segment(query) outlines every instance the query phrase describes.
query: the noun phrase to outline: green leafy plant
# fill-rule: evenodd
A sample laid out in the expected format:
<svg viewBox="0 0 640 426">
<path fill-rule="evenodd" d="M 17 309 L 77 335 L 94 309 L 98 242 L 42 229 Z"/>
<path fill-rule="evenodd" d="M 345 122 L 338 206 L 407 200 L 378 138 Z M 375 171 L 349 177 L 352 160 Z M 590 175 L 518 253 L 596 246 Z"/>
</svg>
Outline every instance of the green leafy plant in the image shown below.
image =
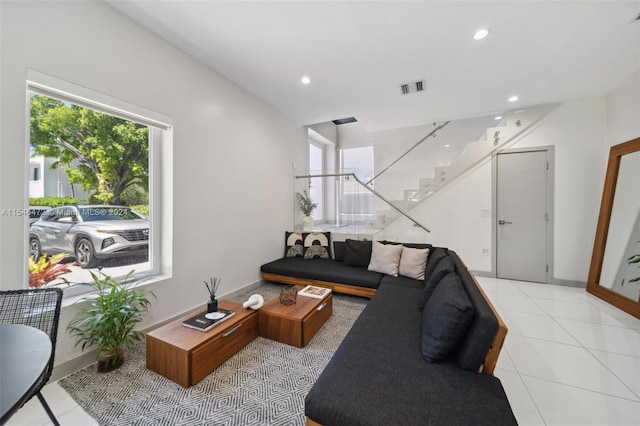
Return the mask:
<svg viewBox="0 0 640 426">
<path fill-rule="evenodd" d="M 296 194 L 299 206 L 301 210 L 305 216 L 311 216 L 313 210 L 317 207 L 317 203 L 314 203 L 311 199 L 307 191 L 303 189 L 302 193 L 298 192 Z"/>
<path fill-rule="evenodd" d="M 29 273 L 29 288 L 38 288 L 46 285 L 55 279 L 59 278 L 66 283 L 70 284 L 62 275 L 72 272 L 69 267 L 77 263 L 59 264 L 69 254 L 61 253 L 51 257 L 46 254 L 41 255 L 36 263 L 30 256 L 28 269 Z"/>
<path fill-rule="evenodd" d="M 91 273 L 94 282 L 83 284 L 92 287 L 92 293 L 80 300 L 77 314 L 66 329 L 76 338 L 76 346 L 80 345 L 82 349 L 95 345 L 98 349 L 98 371 L 103 372 L 109 371 L 119 367 L 124 361 L 124 348 L 142 339 L 144 335 L 140 331 L 134 330 L 135 325 L 142 321 L 150 306 L 149 295 L 156 297 L 152 292 L 135 286 L 139 281 L 130 279 L 133 270 L 120 282 L 99 270 L 97 274 Z"/>
</svg>

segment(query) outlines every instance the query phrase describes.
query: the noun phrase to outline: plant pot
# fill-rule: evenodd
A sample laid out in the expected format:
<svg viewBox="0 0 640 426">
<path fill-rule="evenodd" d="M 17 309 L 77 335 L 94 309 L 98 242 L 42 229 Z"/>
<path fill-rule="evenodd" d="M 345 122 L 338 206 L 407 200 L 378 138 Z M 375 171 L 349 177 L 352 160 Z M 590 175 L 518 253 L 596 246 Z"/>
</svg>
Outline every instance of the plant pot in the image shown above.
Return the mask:
<svg viewBox="0 0 640 426">
<path fill-rule="evenodd" d="M 124 351 L 120 346 L 111 350 L 105 351 L 100 351 L 98 358 L 97 372 L 104 373 L 112 371 L 117 369 L 124 364 Z"/>
<path fill-rule="evenodd" d="M 309 232 L 313 230 L 314 225 L 314 221 L 312 217 L 310 216 L 303 216 L 302 221 L 303 231 L 305 232 Z"/>
</svg>

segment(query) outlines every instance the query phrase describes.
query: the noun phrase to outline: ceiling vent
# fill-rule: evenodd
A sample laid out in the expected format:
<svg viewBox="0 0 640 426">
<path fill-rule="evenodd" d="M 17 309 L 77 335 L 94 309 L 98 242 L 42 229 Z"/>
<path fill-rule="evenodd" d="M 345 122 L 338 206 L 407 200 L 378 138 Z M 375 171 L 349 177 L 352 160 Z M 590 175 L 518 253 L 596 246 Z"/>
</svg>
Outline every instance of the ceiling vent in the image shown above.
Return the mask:
<svg viewBox="0 0 640 426">
<path fill-rule="evenodd" d="M 333 123 L 336 125 L 348 124 L 349 123 L 357 122 L 357 119 L 354 117 L 349 117 L 345 118 L 333 120 Z"/>
<path fill-rule="evenodd" d="M 425 80 L 420 80 L 420 81 L 409 83 L 401 84 L 400 86 L 402 95 L 424 91 L 425 84 Z"/>
</svg>

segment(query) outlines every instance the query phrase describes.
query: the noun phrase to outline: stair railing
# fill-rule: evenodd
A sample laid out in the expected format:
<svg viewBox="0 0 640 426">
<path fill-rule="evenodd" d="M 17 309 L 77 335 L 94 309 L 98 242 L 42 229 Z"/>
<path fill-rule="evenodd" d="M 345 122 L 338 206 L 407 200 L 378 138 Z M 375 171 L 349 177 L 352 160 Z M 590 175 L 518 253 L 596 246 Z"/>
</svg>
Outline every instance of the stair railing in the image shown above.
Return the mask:
<svg viewBox="0 0 640 426">
<path fill-rule="evenodd" d="M 426 140 L 431 137 L 436 137 L 436 132 L 442 129 L 451 122 L 447 121 L 436 127 L 428 134 L 421 139 L 401 155 L 395 160 L 365 183 L 363 183 L 366 187 L 370 184 L 381 175 L 384 173 L 401 160 Z"/>
<path fill-rule="evenodd" d="M 415 227 L 419 227 L 428 233 L 432 232 L 430 230 L 396 206 L 390 201 L 366 183 L 358 178 L 355 173 L 335 173 L 331 174 L 317 174 L 309 175 L 295 176 L 296 179 L 328 178 L 335 177 L 337 178 L 344 177 L 348 179 L 352 178 L 359 184 L 368 190 L 392 208 L 394 209 L 413 223 Z M 423 140 L 429 137 L 428 135 Z M 373 180 L 372 178 L 369 182 Z"/>
</svg>

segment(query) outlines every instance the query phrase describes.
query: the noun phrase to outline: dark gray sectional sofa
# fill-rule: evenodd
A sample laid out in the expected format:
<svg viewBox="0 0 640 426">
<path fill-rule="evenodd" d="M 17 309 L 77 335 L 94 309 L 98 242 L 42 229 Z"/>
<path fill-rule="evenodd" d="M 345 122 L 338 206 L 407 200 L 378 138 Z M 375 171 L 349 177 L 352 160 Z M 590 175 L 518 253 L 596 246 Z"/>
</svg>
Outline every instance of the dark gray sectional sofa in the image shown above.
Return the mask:
<svg viewBox="0 0 640 426">
<path fill-rule="evenodd" d="M 442 248 L 431 248 L 424 281 L 401 276 L 394 277 L 369 271 L 365 267 L 346 265 L 343 260 L 285 258 L 263 265 L 262 270 L 265 280 L 295 284 L 326 285 L 334 290 L 371 297 L 370 301 L 306 397 L 305 410 L 308 425 L 507 425 L 517 424 L 500 381 L 492 375 L 507 329 L 471 274 L 455 252 Z M 469 308 L 469 302 L 473 306 L 470 323 L 454 345 L 455 349 L 441 359 L 432 359 L 433 333 L 427 336 L 440 322 L 447 323 L 440 308 L 445 303 L 456 312 Z M 457 286 L 464 289 L 466 305 L 446 292 Z M 425 284 L 435 286 L 432 296 L 425 301 Z M 445 278 L 434 284 L 436 276 Z M 450 302 L 439 304 L 448 297 Z"/>
</svg>

